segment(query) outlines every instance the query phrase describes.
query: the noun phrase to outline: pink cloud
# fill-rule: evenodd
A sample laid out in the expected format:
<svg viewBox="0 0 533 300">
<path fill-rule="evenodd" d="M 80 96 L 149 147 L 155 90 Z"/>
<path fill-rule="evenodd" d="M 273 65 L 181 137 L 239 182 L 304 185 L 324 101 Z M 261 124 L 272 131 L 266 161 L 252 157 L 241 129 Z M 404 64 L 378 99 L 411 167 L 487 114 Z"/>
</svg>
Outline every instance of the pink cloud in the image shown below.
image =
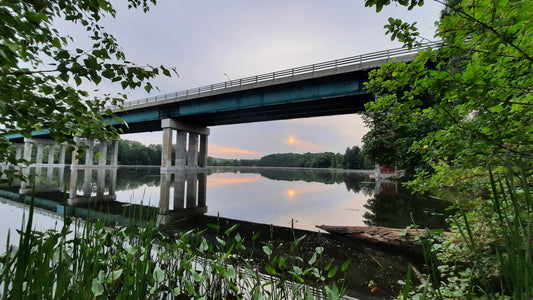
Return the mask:
<svg viewBox="0 0 533 300">
<path fill-rule="evenodd" d="M 208 152 L 209 156 L 219 158 L 225 158 L 229 159 L 234 158 L 257 159 L 264 155 L 256 151 L 245 149 L 235 148 L 214 144 L 209 144 L 208 148 Z"/>
</svg>

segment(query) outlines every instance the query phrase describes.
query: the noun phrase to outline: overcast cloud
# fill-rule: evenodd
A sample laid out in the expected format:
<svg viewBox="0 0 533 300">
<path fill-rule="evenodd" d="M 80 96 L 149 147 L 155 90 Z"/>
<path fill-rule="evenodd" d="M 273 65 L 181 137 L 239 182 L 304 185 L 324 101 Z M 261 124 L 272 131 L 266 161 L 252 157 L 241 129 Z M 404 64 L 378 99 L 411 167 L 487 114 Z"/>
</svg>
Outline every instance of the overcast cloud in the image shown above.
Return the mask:
<svg viewBox="0 0 533 300">
<path fill-rule="evenodd" d="M 180 77 L 160 78 L 155 83 L 160 89 L 148 95 L 141 89 L 130 92 L 131 99 L 178 91 L 223 81 L 260 74 L 401 46 L 396 42 L 391 42 L 384 29 L 388 16 L 417 22 L 423 36 L 433 41 L 434 23 L 442 6 L 429 0 L 424 7 L 409 11 L 402 7 L 390 7 L 377 14 L 374 8 L 365 8 L 362 0 L 324 1 L 315 0 L 269 1 L 233 0 L 229 1 L 203 0 L 160 1 L 147 14 L 118 7 L 118 18 L 106 20 L 106 29 L 116 37 L 130 60 L 143 64 L 175 66 Z M 339 116 L 212 127 L 209 139 L 209 156 L 235 158 L 253 158 L 272 153 L 294 152 L 298 153 L 323 151 L 344 152 L 347 147 L 361 144 L 361 138 L 366 131 L 358 115 L 344 115 Z M 161 143 L 162 133 L 155 132 L 135 135 L 124 135 L 123 138 L 137 140 L 145 144 Z M 119 91 L 119 87 L 100 86 L 105 92 Z"/>
</svg>

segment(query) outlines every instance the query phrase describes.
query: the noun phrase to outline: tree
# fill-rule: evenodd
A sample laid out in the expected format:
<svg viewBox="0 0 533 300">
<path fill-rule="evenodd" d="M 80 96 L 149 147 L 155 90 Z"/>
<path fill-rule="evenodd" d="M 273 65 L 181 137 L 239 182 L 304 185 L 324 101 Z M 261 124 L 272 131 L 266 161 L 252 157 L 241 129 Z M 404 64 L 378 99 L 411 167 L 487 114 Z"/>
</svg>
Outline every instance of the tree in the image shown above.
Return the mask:
<svg viewBox="0 0 533 300">
<path fill-rule="evenodd" d="M 123 89 L 132 89 L 142 87 L 149 92 L 153 87 L 149 80 L 161 74 L 168 76 L 175 70 L 163 67 L 141 66 L 127 60 L 125 53 L 119 46 L 115 38 L 100 25 L 100 20 L 104 17 L 116 17 L 116 12 L 110 1 L 102 0 L 65 1 L 59 0 L 2 0 L 0 4 L 0 121 L 0 161 L 5 162 L 18 163 L 10 153 L 9 143 L 4 134 L 20 133 L 26 137 L 30 137 L 33 130 L 49 129 L 51 138 L 59 142 L 69 141 L 70 136 L 79 136 L 104 139 L 117 137 L 117 133 L 102 116 L 112 116 L 112 111 L 105 106 L 109 104 L 118 105 L 125 99 L 126 95 L 120 93 L 116 95 L 106 94 L 100 98 L 79 87 L 83 84 L 97 85 L 103 80 L 120 84 Z M 69 22 L 85 28 L 88 36 L 93 43 L 88 49 L 77 48 L 73 38 L 62 33 L 54 27 L 58 22 Z M 128 0 L 129 8 L 148 10 L 155 0 Z"/>
<path fill-rule="evenodd" d="M 411 182 L 411 187 L 420 190 L 431 188 L 433 192 L 454 200 L 459 209 L 452 228 L 463 234 L 455 237 L 437 252 L 445 262 L 439 270 L 447 273 L 445 277 L 453 280 L 439 281 L 437 276 L 431 276 L 435 297 L 473 297 L 481 292 L 477 286 L 489 293 L 488 297 L 507 295 L 517 299 L 525 299 L 533 297 L 533 264 L 531 254 L 523 250 L 532 248 L 531 232 L 528 226 L 533 220 L 533 203 L 531 195 L 533 168 L 533 135 L 533 94 L 533 2 L 526 0 L 507 1 L 477 0 L 465 0 L 446 3 L 438 1 L 445 9 L 439 22 L 436 36 L 442 40 L 441 48 L 424 51 L 410 64 L 387 65 L 372 74 L 366 88 L 377 93 L 377 99 L 367 107 L 370 112 L 398 126 L 408 126 L 427 119 L 438 125 L 412 143 L 410 150 L 421 156 L 432 171 L 420 170 L 415 181 Z M 416 24 L 410 24 L 391 18 L 386 26 L 392 37 L 404 42 L 407 47 L 417 46 L 419 42 Z M 375 5 L 378 11 L 385 5 L 391 4 L 391 0 L 366 0 L 368 6 Z M 423 0 L 397 0 L 399 4 L 412 8 L 423 4 Z M 487 278 L 498 275 L 500 290 L 495 290 Z M 492 247 L 487 241 L 502 241 L 498 247 Z M 406 78 L 410 87 L 398 89 Z M 386 72 L 387 68 L 394 68 L 394 72 Z M 428 96 L 432 102 L 425 104 Z"/>
<path fill-rule="evenodd" d="M 365 162 L 365 159 L 361 150 L 358 146 L 354 146 L 351 148 L 347 148 L 344 155 L 343 164 L 343 168 L 348 169 L 370 169 L 374 168 L 372 166 Z"/>
</svg>

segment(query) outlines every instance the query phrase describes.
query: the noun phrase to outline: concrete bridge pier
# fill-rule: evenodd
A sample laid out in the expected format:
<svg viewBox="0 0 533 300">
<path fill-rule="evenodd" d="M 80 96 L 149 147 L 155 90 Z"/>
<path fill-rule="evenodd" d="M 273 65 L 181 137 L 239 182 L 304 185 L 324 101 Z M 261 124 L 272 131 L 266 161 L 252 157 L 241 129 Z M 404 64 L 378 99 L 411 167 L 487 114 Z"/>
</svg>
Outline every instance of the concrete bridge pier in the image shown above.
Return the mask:
<svg viewBox="0 0 533 300">
<path fill-rule="evenodd" d="M 23 158 L 29 162 L 29 166 L 34 166 L 38 167 L 47 166 L 65 166 L 65 160 L 66 151 L 67 143 L 62 143 L 60 144 L 52 140 L 31 138 L 24 138 L 23 156 L 21 147 L 16 145 L 16 158 Z M 43 162 L 44 150 L 48 148 L 48 156 L 46 164 Z M 36 146 L 36 151 L 35 160 L 32 159 L 33 155 L 33 147 Z M 60 155 L 58 160 L 55 159 L 56 150 L 59 150 Z"/>
<path fill-rule="evenodd" d="M 80 168 L 90 167 L 97 168 L 106 168 L 118 165 L 118 140 L 100 141 L 96 139 L 83 139 L 79 137 L 75 137 L 74 140 L 77 146 L 72 153 L 71 169 Z M 85 159 L 84 164 L 79 164 L 79 148 L 83 145 L 86 147 L 85 152 Z M 94 159 L 95 151 L 98 151 L 99 155 L 97 164 L 94 164 Z"/>
<path fill-rule="evenodd" d="M 162 153 L 161 172 L 192 170 L 203 170 L 207 165 L 207 152 L 208 136 L 210 132 L 209 128 L 186 123 L 171 119 L 163 119 L 161 125 L 163 132 Z M 176 148 L 174 160 L 174 164 L 172 164 L 172 156 L 173 134 L 176 130 Z"/>
</svg>

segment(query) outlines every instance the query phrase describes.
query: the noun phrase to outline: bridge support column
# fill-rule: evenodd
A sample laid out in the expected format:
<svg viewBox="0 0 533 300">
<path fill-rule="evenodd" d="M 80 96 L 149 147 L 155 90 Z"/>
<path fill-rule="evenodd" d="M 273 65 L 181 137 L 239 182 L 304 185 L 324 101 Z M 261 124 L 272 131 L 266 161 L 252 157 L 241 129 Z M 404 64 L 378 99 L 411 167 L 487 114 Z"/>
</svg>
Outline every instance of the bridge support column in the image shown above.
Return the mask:
<svg viewBox="0 0 533 300">
<path fill-rule="evenodd" d="M 163 136 L 162 151 L 161 172 L 176 171 L 181 171 L 187 169 L 192 170 L 205 168 L 207 159 L 207 137 L 211 131 L 207 128 L 170 119 L 162 119 Z M 174 165 L 172 165 L 172 156 L 173 132 L 176 131 L 176 152 L 174 160 Z M 187 134 L 188 136 L 188 144 L 187 141 Z"/>
<path fill-rule="evenodd" d="M 198 134 L 190 133 L 189 134 L 189 138 L 188 155 L 187 154 L 188 162 L 187 160 L 189 168 L 190 167 L 198 167 Z"/>
<path fill-rule="evenodd" d="M 94 139 L 83 139 L 75 136 L 74 140 L 77 145 L 72 153 L 71 169 L 75 168 L 92 167 L 97 167 L 104 168 L 113 167 L 118 165 L 118 143 L 116 140 L 108 141 L 101 141 Z M 83 165 L 80 165 L 78 155 L 79 149 L 83 143 L 86 146 L 85 161 Z M 96 148 L 100 154 L 98 161 L 98 164 L 95 165 L 93 162 L 95 150 Z M 66 148 L 61 148 L 61 156 L 64 162 L 64 159 Z M 107 149 L 110 147 L 112 149 Z"/>
<path fill-rule="evenodd" d="M 208 135 L 200 135 L 200 145 L 198 163 L 199 167 L 205 168 L 206 166 L 207 168 L 207 157 L 208 157 L 207 153 L 208 139 Z"/>
<path fill-rule="evenodd" d="M 17 160 L 23 158 L 24 148 L 24 144 L 20 143 L 16 143 L 18 144 L 14 144 L 14 146 L 16 150 L 15 157 Z"/>
<path fill-rule="evenodd" d="M 16 146 L 16 158 L 23 158 L 28 161 L 28 166 L 43 167 L 63 167 L 65 164 L 65 154 L 67 145 L 64 143 L 59 144 L 53 140 L 30 138 L 25 138 L 24 141 L 23 151 L 20 146 Z M 58 147 L 60 152 L 59 160 L 56 162 L 55 155 Z M 44 162 L 44 152 L 46 148 L 48 152 L 47 162 Z M 33 149 L 35 145 L 36 147 L 35 160 L 33 160 Z"/>
</svg>

